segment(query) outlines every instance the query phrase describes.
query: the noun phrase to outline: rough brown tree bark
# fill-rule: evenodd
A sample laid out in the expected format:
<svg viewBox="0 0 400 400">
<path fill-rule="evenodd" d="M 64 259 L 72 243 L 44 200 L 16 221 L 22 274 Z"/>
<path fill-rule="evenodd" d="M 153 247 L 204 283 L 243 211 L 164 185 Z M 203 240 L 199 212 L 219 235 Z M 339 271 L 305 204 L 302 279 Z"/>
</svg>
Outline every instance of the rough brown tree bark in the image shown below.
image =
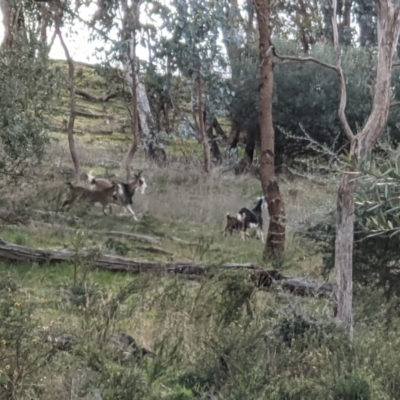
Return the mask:
<svg viewBox="0 0 400 400">
<path fill-rule="evenodd" d="M 270 40 L 271 36 L 270 17 L 271 7 L 270 0 L 254 0 L 258 24 L 259 34 L 259 46 L 261 81 L 259 95 L 259 119 L 261 143 L 260 170 L 261 182 L 265 198 L 268 204 L 268 210 L 270 218 L 266 243 L 264 253 L 264 259 L 270 254 L 276 255 L 284 250 L 285 242 L 285 212 L 284 203 L 280 193 L 277 178 L 275 174 L 275 139 L 272 116 L 273 74 L 272 49 Z"/>
</svg>

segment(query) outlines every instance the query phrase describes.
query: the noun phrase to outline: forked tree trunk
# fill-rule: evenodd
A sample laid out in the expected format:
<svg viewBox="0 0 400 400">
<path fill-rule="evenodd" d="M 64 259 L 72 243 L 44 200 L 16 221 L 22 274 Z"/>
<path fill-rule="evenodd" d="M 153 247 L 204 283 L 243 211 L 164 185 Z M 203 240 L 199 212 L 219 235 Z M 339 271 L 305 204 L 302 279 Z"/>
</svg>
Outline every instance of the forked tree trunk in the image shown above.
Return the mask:
<svg viewBox="0 0 400 400">
<path fill-rule="evenodd" d="M 269 253 L 276 255 L 284 250 L 285 240 L 285 210 L 279 187 L 275 173 L 275 138 L 273 126 L 272 113 L 273 79 L 273 69 L 271 45 L 270 39 L 271 35 L 270 18 L 270 0 L 254 0 L 257 17 L 259 33 L 259 45 L 261 81 L 259 95 L 259 119 L 261 142 L 260 169 L 261 182 L 265 198 L 268 204 L 268 209 L 270 220 L 264 254 L 265 259 Z"/>
<path fill-rule="evenodd" d="M 344 80 L 342 80 L 342 91 L 339 115 L 342 125 L 351 142 L 351 154 L 362 160 L 372 148 L 376 141 L 381 135 L 387 122 L 390 105 L 390 92 L 393 57 L 397 47 L 400 25 L 400 4 L 399 0 L 395 6 L 386 0 L 379 0 L 377 4 L 378 14 L 377 18 L 378 52 L 377 74 L 374 99 L 371 113 L 362 131 L 353 137 L 344 113 L 346 98 Z M 357 188 L 354 171 L 345 171 L 338 191 L 337 208 L 337 217 L 335 251 L 335 271 L 336 279 L 335 292 L 337 303 L 337 315 L 343 324 L 352 332 L 352 325 L 353 279 L 352 274 L 354 230 L 354 196 Z M 335 40 L 335 49 L 338 66 L 341 70 L 336 17 L 336 0 L 334 2 L 333 24 Z"/>
</svg>

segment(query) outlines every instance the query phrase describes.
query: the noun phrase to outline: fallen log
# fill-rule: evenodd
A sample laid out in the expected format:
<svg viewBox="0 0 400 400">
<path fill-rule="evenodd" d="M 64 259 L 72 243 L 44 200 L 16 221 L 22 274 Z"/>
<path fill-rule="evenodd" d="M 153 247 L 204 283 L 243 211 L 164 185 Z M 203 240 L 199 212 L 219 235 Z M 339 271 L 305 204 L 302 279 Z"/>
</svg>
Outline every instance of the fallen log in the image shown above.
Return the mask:
<svg viewBox="0 0 400 400">
<path fill-rule="evenodd" d="M 111 120 L 113 119 L 113 115 L 101 114 L 94 113 L 91 109 L 81 106 L 77 106 L 75 111 L 76 115 L 86 117 L 98 119 L 104 119 Z"/>
<path fill-rule="evenodd" d="M 119 256 L 109 255 L 101 255 L 96 258 L 91 260 L 96 267 L 113 271 L 136 272 L 166 272 L 182 274 L 187 273 L 199 275 L 204 275 L 210 267 L 202 264 L 182 262 L 170 263 L 155 262 L 137 261 Z M 22 262 L 30 261 L 40 263 L 58 263 L 72 261 L 77 259 L 94 258 L 89 251 L 81 251 L 77 252 L 67 249 L 34 249 L 8 242 L 0 237 L 0 259 L 11 261 Z"/>
<path fill-rule="evenodd" d="M 333 291 L 333 285 L 329 283 L 323 282 L 324 283 L 318 282 L 312 282 L 303 278 L 285 278 L 282 284 L 282 288 L 291 292 L 298 295 L 305 296 L 317 296 L 317 297 L 326 295 L 330 295 Z"/>
<path fill-rule="evenodd" d="M 97 259 L 91 260 L 96 267 L 113 271 L 138 272 L 166 272 L 178 274 L 203 275 L 212 269 L 220 268 L 221 269 L 255 269 L 254 265 L 250 264 L 242 264 L 228 263 L 214 266 L 191 262 L 169 262 L 165 263 L 158 261 L 153 262 L 139 261 L 118 256 L 110 255 L 100 255 Z M 4 239 L 0 238 L 0 259 L 12 261 L 30 261 L 40 263 L 57 263 L 75 260 L 77 258 L 81 259 L 93 257 L 89 251 L 84 250 L 77 252 L 67 249 L 35 249 L 5 241 Z"/>
<path fill-rule="evenodd" d="M 48 263 L 52 264 L 66 262 L 71 262 L 77 259 L 82 260 L 87 258 L 88 262 L 92 262 L 95 267 L 112 271 L 119 272 L 141 273 L 146 272 L 165 272 L 180 275 L 185 275 L 189 279 L 194 279 L 195 276 L 203 276 L 219 269 L 245 269 L 251 271 L 251 278 L 256 285 L 261 288 L 268 289 L 272 283 L 279 280 L 283 280 L 282 287 L 296 295 L 326 295 L 332 293 L 333 289 L 332 285 L 328 283 L 317 283 L 308 281 L 303 278 L 285 278 L 278 270 L 262 270 L 258 269 L 252 264 L 248 263 L 244 264 L 240 263 L 228 263 L 220 265 L 208 265 L 191 262 L 159 262 L 138 261 L 118 256 L 110 255 L 99 255 L 96 257 L 87 250 L 82 250 L 78 252 L 67 249 L 34 249 L 8 242 L 0 237 L 0 259 L 15 262 L 25 262 L 29 261 L 39 263 Z M 267 281 L 264 277 L 268 277 Z"/>
<path fill-rule="evenodd" d="M 96 96 L 84 90 L 80 89 L 76 89 L 75 92 L 76 94 L 81 96 L 89 100 L 97 102 L 106 102 L 113 98 L 115 98 L 120 94 L 116 92 L 105 93 L 100 96 Z"/>
</svg>

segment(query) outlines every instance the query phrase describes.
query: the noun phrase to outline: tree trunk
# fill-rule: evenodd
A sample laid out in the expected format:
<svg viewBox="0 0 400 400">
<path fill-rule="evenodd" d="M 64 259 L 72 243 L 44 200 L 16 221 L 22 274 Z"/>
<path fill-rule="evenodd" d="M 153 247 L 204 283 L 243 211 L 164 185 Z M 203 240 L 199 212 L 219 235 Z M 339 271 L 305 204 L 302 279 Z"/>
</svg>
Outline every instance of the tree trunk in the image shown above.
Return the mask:
<svg viewBox="0 0 400 400">
<path fill-rule="evenodd" d="M 240 40 L 240 35 L 238 31 L 238 17 L 240 13 L 239 5 L 237 0 L 233 0 L 229 2 L 229 8 L 226 15 L 226 20 L 222 27 L 223 40 L 227 53 L 231 70 L 231 80 L 234 87 L 239 82 L 241 69 L 240 65 L 241 51 L 241 45 L 243 45 Z M 231 131 L 229 139 L 229 148 L 232 149 L 236 148 L 238 144 L 240 131 L 233 115 L 233 119 L 231 116 Z M 247 35 L 252 28 L 253 14 L 252 0 L 248 0 L 249 25 L 246 28 L 246 33 Z"/>
<path fill-rule="evenodd" d="M 199 74 L 198 81 L 198 98 L 199 106 L 198 104 L 199 124 L 199 129 L 203 148 L 204 158 L 204 170 L 206 174 L 209 174 L 211 170 L 211 160 L 210 147 L 207 135 L 205 128 L 204 120 L 204 116 L 203 109 L 204 111 L 203 96 L 203 82 L 201 74 Z"/>
<path fill-rule="evenodd" d="M 218 138 L 213 135 L 213 125 L 210 125 L 206 130 L 210 146 L 210 151 L 212 155 L 212 158 L 215 164 L 220 165 L 222 162 L 222 158 L 220 150 L 218 144 L 216 140 Z"/>
<path fill-rule="evenodd" d="M 123 23 L 124 27 L 128 26 L 131 28 L 125 30 L 126 35 L 124 38 L 128 44 L 126 53 L 125 54 L 125 70 L 128 75 L 130 75 L 130 79 L 126 79 L 130 84 L 129 88 L 132 96 L 131 100 L 132 110 L 128 106 L 131 121 L 132 143 L 124 161 L 124 165 L 126 174 L 126 181 L 130 181 L 130 167 L 135 153 L 136 153 L 138 145 L 138 141 L 137 137 L 139 128 L 138 119 L 137 92 L 137 84 L 136 80 L 137 76 L 136 65 L 136 31 L 139 20 L 138 12 L 139 7 L 139 3 L 135 4 L 137 9 L 133 10 L 128 7 L 126 0 L 123 0 L 122 4 L 124 20 Z"/>
<path fill-rule="evenodd" d="M 355 15 L 359 29 L 359 43 L 362 48 L 371 48 L 377 45 L 377 40 L 376 33 L 373 26 L 373 18 L 376 13 L 376 6 L 374 1 L 364 2 L 357 2 L 357 5 Z"/>
<path fill-rule="evenodd" d="M 132 37 L 135 37 L 134 30 L 138 29 L 139 25 L 139 16 L 141 0 L 132 0 L 133 5 L 128 5 L 128 0 L 122 0 L 123 20 L 121 32 L 121 36 L 126 39 L 128 44 L 126 52 L 123 54 L 124 60 L 125 79 L 130 89 L 136 87 L 137 114 L 140 127 L 141 134 L 145 142 L 146 153 L 149 157 L 158 161 L 166 161 L 166 155 L 164 150 L 158 148 L 158 134 L 156 130 L 156 125 L 153 118 L 144 83 L 141 80 L 137 71 L 132 71 L 130 59 L 130 54 L 133 54 L 133 46 L 137 46 L 133 42 Z"/>
<path fill-rule="evenodd" d="M 251 45 L 254 39 L 254 9 L 253 0 L 246 0 L 246 8 L 248 15 L 248 22 L 246 28 L 245 27 L 246 33 L 246 42 L 247 46 Z"/>
<path fill-rule="evenodd" d="M 268 204 L 268 209 L 270 220 L 264 254 L 265 259 L 269 253 L 276 255 L 284 250 L 285 240 L 285 210 L 283 200 L 280 194 L 279 187 L 275 173 L 274 151 L 275 145 L 275 139 L 272 116 L 273 74 L 272 52 L 270 39 L 271 35 L 270 18 L 270 0 L 254 0 L 255 4 L 259 33 L 259 46 L 261 79 L 259 97 L 259 119 L 261 142 L 260 171 L 261 182 L 265 198 Z"/>
<path fill-rule="evenodd" d="M 9 0 L 0 0 L 0 9 L 3 16 L 3 41 L 1 47 L 4 48 L 11 49 L 13 45 L 20 30 L 24 25 L 24 17 L 22 3 L 17 6 L 13 1 Z"/>
<path fill-rule="evenodd" d="M 56 31 L 59 38 L 65 54 L 67 60 L 68 66 L 70 90 L 70 113 L 67 127 L 69 148 L 72 160 L 74 165 L 75 171 L 75 181 L 79 183 L 81 172 L 81 168 L 79 159 L 77 155 L 74 138 L 74 124 L 76 115 L 75 94 L 74 66 L 74 64 L 67 47 L 64 41 L 60 28 L 60 21 L 56 21 Z"/>
<path fill-rule="evenodd" d="M 390 105 L 390 92 L 393 57 L 397 47 L 400 27 L 400 1 L 395 6 L 386 0 L 380 0 L 377 5 L 378 13 L 377 19 L 378 49 L 378 55 L 377 74 L 374 99 L 372 110 L 365 125 L 359 134 L 352 136 L 344 112 L 346 97 L 344 82 L 342 82 L 341 108 L 339 115 L 343 127 L 351 141 L 350 155 L 355 156 L 360 160 L 364 159 L 382 133 L 387 121 Z M 337 315 L 345 327 L 352 333 L 352 323 L 353 319 L 352 312 L 353 293 L 352 286 L 352 264 L 354 233 L 354 197 L 357 187 L 355 179 L 358 174 L 350 170 L 345 172 L 338 191 L 335 251 L 335 275 L 336 279 L 335 290 L 337 305 Z M 340 52 L 338 48 L 338 38 L 336 22 L 336 3 L 334 3 L 333 24 L 334 30 L 337 64 L 341 71 Z"/>
</svg>

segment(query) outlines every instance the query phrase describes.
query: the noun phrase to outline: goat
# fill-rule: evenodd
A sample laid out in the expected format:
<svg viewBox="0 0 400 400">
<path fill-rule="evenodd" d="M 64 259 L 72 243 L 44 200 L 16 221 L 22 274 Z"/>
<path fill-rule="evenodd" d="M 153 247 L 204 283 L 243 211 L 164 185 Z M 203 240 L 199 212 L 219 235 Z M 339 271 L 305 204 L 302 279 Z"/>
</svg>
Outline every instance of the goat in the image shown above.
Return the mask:
<svg viewBox="0 0 400 400">
<path fill-rule="evenodd" d="M 113 204 L 122 205 L 126 208 L 129 213 L 133 215 L 134 220 L 137 221 L 136 216 L 132 208 L 132 198 L 136 190 L 136 189 L 140 188 L 143 195 L 147 186 L 147 184 L 143 176 L 142 178 L 140 173 L 134 175 L 134 179 L 126 183 L 117 183 L 117 192 L 113 197 L 111 201 Z M 95 178 L 90 171 L 88 175 L 88 180 L 91 186 L 92 190 L 99 190 L 104 189 L 109 187 L 113 184 L 110 180 L 103 178 Z"/>
<path fill-rule="evenodd" d="M 262 209 L 264 198 L 259 196 L 257 205 L 251 210 L 244 208 L 240 209 L 236 217 L 242 224 L 241 236 L 244 241 L 245 239 L 245 235 L 249 236 L 248 235 L 247 229 L 257 229 L 257 238 L 260 238 L 263 243 L 264 241 L 264 235 L 262 230 L 263 226 Z"/>
<path fill-rule="evenodd" d="M 62 207 L 68 206 L 72 206 L 77 200 L 82 200 L 87 202 L 92 205 L 99 203 L 102 205 L 104 214 L 107 206 L 109 206 L 117 188 L 116 182 L 112 182 L 110 186 L 101 190 L 91 190 L 87 188 L 81 186 L 77 186 L 68 181 L 71 192 L 70 198 L 63 202 Z"/>
<path fill-rule="evenodd" d="M 240 230 L 242 227 L 242 223 L 236 217 L 230 216 L 230 214 L 228 212 L 226 216 L 227 220 L 227 224 L 225 228 L 225 237 L 227 234 L 227 232 L 228 230 L 231 236 L 234 230 Z"/>
</svg>

